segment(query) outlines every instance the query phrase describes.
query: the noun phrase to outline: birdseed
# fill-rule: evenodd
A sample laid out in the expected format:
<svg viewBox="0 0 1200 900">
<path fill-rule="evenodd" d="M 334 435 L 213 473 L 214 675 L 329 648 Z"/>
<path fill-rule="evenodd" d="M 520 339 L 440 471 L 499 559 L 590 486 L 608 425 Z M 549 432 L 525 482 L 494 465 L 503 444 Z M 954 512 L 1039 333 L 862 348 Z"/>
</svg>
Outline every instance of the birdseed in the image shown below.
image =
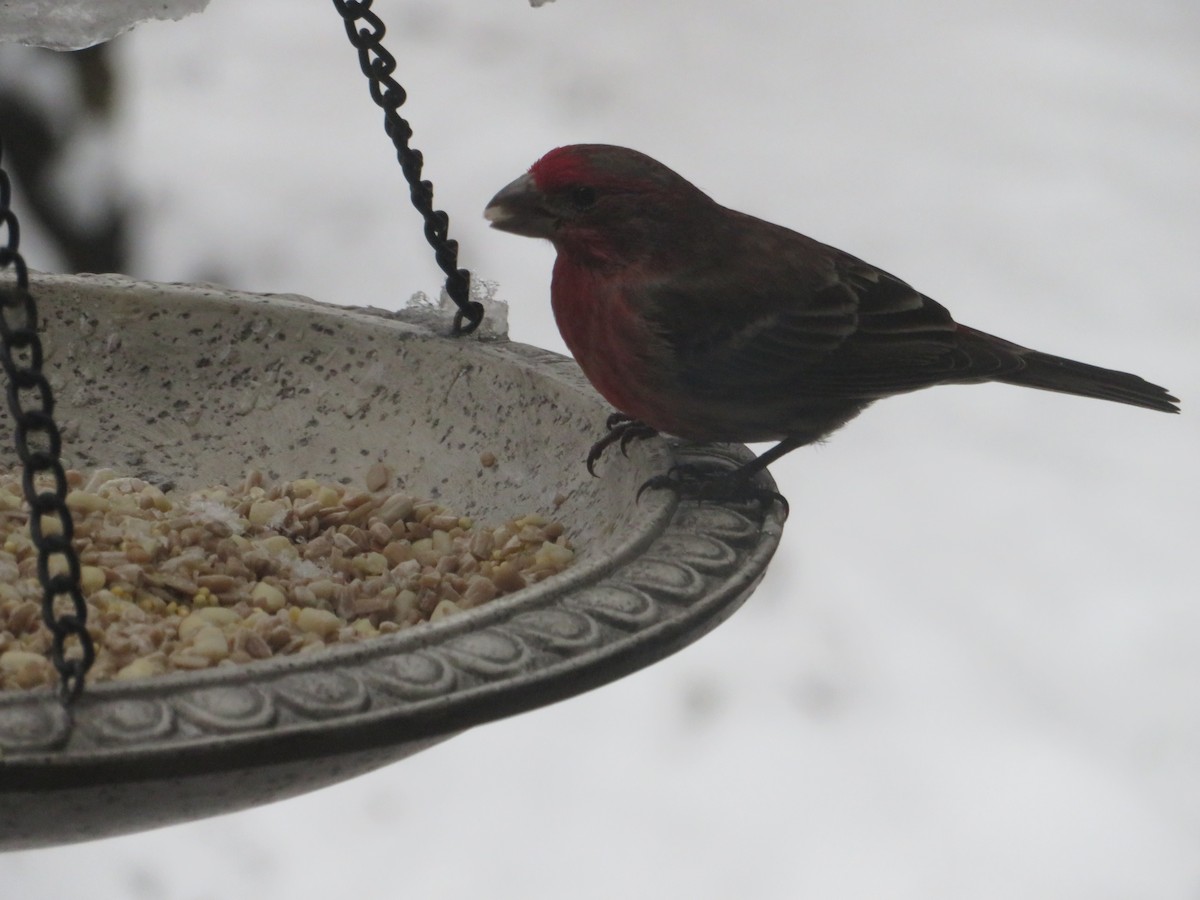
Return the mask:
<svg viewBox="0 0 1200 900">
<path fill-rule="evenodd" d="M 306 479 L 270 484 L 253 472 L 237 487 L 208 487 L 188 492 L 164 491 L 150 483 L 109 470 L 66 473 L 89 630 L 97 651 L 89 681 L 122 680 L 246 663 L 272 657 L 312 652 L 330 644 L 361 641 L 471 609 L 563 571 L 575 557 L 562 525 L 533 512 L 489 528 L 434 502 L 387 490 L 392 473 L 377 467 L 367 474 L 368 491 Z M 26 689 L 57 684 L 50 654 L 52 636 L 41 618 L 41 589 L 19 474 L 0 471 L 0 689 Z"/>
</svg>

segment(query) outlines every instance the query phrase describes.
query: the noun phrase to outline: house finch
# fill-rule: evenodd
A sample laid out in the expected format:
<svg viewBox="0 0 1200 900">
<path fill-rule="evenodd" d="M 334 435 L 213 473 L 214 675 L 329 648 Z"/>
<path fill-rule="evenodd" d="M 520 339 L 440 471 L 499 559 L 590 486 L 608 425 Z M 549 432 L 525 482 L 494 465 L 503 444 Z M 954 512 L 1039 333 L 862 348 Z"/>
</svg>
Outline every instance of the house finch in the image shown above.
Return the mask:
<svg viewBox="0 0 1200 900">
<path fill-rule="evenodd" d="M 484 212 L 495 229 L 551 240 L 556 250 L 550 300 L 562 337 L 591 383 L 618 411 L 588 458 L 589 471 L 607 446 L 662 432 L 701 442 L 778 442 L 773 448 L 723 478 L 716 494 L 736 494 L 747 487 L 752 476 L 789 451 L 829 435 L 879 398 L 937 385 L 994 381 L 1120 402 L 1166 412 L 1178 412 L 1176 397 L 1139 377 L 1034 351 L 954 322 L 947 310 L 903 281 L 848 254 L 793 231 L 722 206 L 672 170 L 639 152 L 610 145 L 573 145 L 552 150 L 493 198 Z M 696 478 L 658 478 L 647 484 L 684 488 Z"/>
</svg>

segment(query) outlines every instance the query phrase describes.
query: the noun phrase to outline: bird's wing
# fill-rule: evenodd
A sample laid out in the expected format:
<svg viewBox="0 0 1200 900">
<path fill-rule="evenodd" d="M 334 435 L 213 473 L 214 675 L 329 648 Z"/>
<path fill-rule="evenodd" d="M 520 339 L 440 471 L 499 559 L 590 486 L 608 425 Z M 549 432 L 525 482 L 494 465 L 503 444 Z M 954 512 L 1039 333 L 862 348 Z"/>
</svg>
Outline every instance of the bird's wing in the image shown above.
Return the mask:
<svg viewBox="0 0 1200 900">
<path fill-rule="evenodd" d="M 962 340 L 948 310 L 899 279 L 846 254 L 813 242 L 824 253 L 801 269 L 777 265 L 762 268 L 752 287 L 709 269 L 704 279 L 656 290 L 674 293 L 671 302 L 650 305 L 693 318 L 687 323 L 659 318 L 660 334 L 674 349 L 685 388 L 703 396 L 740 396 L 751 391 L 769 389 L 791 391 L 806 398 L 868 400 L 941 383 L 990 379 L 1021 363 L 1000 348 Z"/>
</svg>

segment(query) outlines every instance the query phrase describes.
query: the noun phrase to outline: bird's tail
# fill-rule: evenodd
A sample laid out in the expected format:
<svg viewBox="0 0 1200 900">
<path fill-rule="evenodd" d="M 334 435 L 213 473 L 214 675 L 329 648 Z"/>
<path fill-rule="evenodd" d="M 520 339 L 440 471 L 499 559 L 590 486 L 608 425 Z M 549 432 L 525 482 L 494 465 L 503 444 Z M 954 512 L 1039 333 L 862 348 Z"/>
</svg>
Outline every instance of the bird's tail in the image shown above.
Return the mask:
<svg viewBox="0 0 1200 900">
<path fill-rule="evenodd" d="M 1165 412 L 1178 413 L 1180 401 L 1165 389 L 1133 374 L 1107 369 L 1028 349 L 960 325 L 959 329 L 972 339 L 981 339 L 987 342 L 993 350 L 1002 349 L 1017 357 L 1021 364 L 995 377 L 999 382 L 1112 401 Z"/>
</svg>

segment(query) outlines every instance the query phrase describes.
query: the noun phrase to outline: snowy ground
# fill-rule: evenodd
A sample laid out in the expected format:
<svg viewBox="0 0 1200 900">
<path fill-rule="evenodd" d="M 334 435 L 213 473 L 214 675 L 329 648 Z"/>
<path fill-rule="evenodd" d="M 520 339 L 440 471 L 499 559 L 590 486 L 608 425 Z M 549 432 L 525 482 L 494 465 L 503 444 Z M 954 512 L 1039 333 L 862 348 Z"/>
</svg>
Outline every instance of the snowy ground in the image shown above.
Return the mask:
<svg viewBox="0 0 1200 900">
<path fill-rule="evenodd" d="M 1176 1 L 1006 0 L 984 12 L 947 0 L 895 4 L 564 0 L 533 11 L 521 0 L 380 2 L 421 150 L 468 266 L 503 285 L 515 339 L 561 350 L 547 303 L 550 248 L 487 230 L 479 214 L 490 195 L 553 145 L 589 140 L 628 144 L 658 157 L 728 204 L 802 230 L 889 269 L 947 304 L 961 321 L 1046 350 L 1137 372 L 1174 390 L 1186 403 L 1181 417 L 997 386 L 944 389 L 881 403 L 822 448 L 798 451 L 773 469 L 793 508 L 783 545 L 761 589 L 733 620 L 674 658 L 590 695 L 481 729 L 360 780 L 263 809 L 104 842 L 0 856 L 5 896 L 191 900 L 238 897 L 732 898 L 1200 898 L 1200 473 L 1197 252 L 1200 233 L 1200 6 Z M 141 205 L 140 277 L 219 280 L 238 287 L 389 307 L 440 283 L 352 52 L 329 3 L 215 1 L 203 16 L 144 27 L 117 42 L 126 90 L 121 122 L 129 194 Z M 34 267 L 49 268 L 32 236 L 24 246 Z"/>
</svg>

